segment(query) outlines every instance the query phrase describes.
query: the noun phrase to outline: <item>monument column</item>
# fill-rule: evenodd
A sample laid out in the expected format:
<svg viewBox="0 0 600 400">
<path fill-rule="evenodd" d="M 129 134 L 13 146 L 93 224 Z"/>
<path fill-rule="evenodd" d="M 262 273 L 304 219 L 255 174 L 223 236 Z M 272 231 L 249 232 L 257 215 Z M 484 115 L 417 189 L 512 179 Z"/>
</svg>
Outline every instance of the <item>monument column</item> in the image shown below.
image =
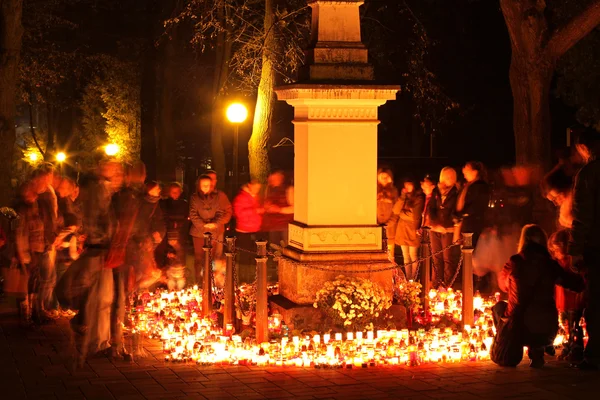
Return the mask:
<svg viewBox="0 0 600 400">
<path fill-rule="evenodd" d="M 294 222 L 289 225 L 289 243 L 279 264 L 280 291 L 283 296 L 297 304 L 311 304 L 324 282 L 336 278 L 341 268 L 364 271 L 390 266 L 386 251 L 382 246 L 382 229 L 377 224 L 377 210 L 376 193 L 378 107 L 390 100 L 395 100 L 399 86 L 373 84 L 373 67 L 367 63 L 368 53 L 361 41 L 359 8 L 363 0 L 307 0 L 312 9 L 311 47 L 306 53 L 307 64 L 302 72 L 300 82 L 277 88 L 277 97 L 294 107 L 295 152 L 294 171 Z M 357 274 L 378 281 L 391 296 L 392 286 L 392 270 L 384 272 Z"/>
</svg>

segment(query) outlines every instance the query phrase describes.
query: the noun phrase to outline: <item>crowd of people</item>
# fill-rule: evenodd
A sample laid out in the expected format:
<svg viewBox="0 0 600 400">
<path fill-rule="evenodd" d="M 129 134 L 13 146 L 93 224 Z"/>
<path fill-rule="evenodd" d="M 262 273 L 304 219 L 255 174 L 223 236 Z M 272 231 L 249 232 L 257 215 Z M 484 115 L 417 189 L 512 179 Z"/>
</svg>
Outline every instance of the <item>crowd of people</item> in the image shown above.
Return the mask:
<svg viewBox="0 0 600 400">
<path fill-rule="evenodd" d="M 480 236 L 484 230 L 486 213 L 490 199 L 490 188 L 486 180 L 486 170 L 481 162 L 472 161 L 465 164 L 462 170 L 465 182 L 460 185 L 456 170 L 451 167 L 446 167 L 441 170 L 438 183 L 431 176 L 427 176 L 419 183 L 410 179 L 403 180 L 401 192 L 396 189 L 392 172 L 388 169 L 380 169 L 377 176 L 378 186 L 377 198 L 378 202 L 378 223 L 386 225 L 389 251 L 399 265 L 403 265 L 405 277 L 410 280 L 419 280 L 416 274 L 419 256 L 421 228 L 426 227 L 430 229 L 431 249 L 435 255 L 433 259 L 433 278 L 435 286 L 451 286 L 457 273 L 460 256 L 460 247 L 451 245 L 457 242 L 462 232 L 473 233 L 473 247 L 477 245 Z"/>
<path fill-rule="evenodd" d="M 265 190 L 256 181 L 244 186 L 231 204 L 228 196 L 217 188 L 217 173 L 209 171 L 199 177 L 189 202 L 183 198 L 183 187 L 175 182 L 162 187 L 158 182 L 146 180 L 146 169 L 143 163 L 124 165 L 113 160 L 102 159 L 95 169 L 83 175 L 78 182 L 62 174 L 51 163 L 44 163 L 33 171 L 29 180 L 20 186 L 14 208 L 18 216 L 13 243 L 2 230 L 0 247 L 12 246 L 14 250 L 13 264 L 26 278 L 26 283 L 17 295 L 21 320 L 25 327 L 44 324 L 62 316 L 72 317 L 70 322 L 73 332 L 83 337 L 82 360 L 91 352 L 104 352 L 113 357 L 129 357 L 124 348 L 122 330 L 129 293 L 139 289 L 163 286 L 171 290 L 182 289 L 189 283 L 186 263 L 188 248 L 193 248 L 195 281 L 201 282 L 204 262 L 204 233 L 212 233 L 211 256 L 215 269 L 222 265 L 224 236 L 234 217 L 238 241 L 252 249 L 254 239 L 265 237 L 278 244 L 286 241 L 287 223 L 293 219 L 293 188 L 286 184 L 283 172 L 276 171 L 270 175 Z M 240 260 L 242 264 L 255 260 Z"/>
<path fill-rule="evenodd" d="M 205 259 L 205 232 L 212 233 L 210 256 L 217 276 L 223 278 L 223 245 L 227 230 L 234 230 L 238 247 L 249 250 L 259 238 L 284 246 L 287 241 L 287 227 L 294 214 L 293 189 L 281 171 L 275 171 L 269 176 L 265 188 L 258 180 L 245 184 L 231 202 L 226 194 L 217 188 L 217 173 L 209 171 L 199 177 L 187 203 L 182 186 L 176 182 L 163 186 L 153 181 L 147 182 L 145 164 L 124 165 L 106 158 L 78 181 L 62 175 L 52 164 L 42 164 L 20 188 L 14 208 L 19 216 L 14 238 L 15 262 L 28 278 L 18 302 L 24 325 L 46 323 L 62 315 L 71 316 L 72 331 L 83 336 L 83 360 L 88 352 L 107 352 L 112 357 L 128 357 L 123 345 L 123 329 L 128 295 L 138 289 L 163 285 L 171 289 L 182 289 L 192 279 L 200 283 Z M 568 334 L 563 356 L 587 370 L 598 367 L 598 346 L 600 258 L 600 162 L 595 156 L 600 153 L 600 133 L 585 130 L 580 136 L 577 148 L 585 163 L 579 171 L 560 165 L 547 174 L 542 183 L 546 197 L 556 205 L 558 227 L 549 238 L 539 225 L 526 225 L 522 230 L 517 253 L 510 258 L 498 276 L 498 284 L 509 299 L 494 306 L 497 334 L 491 357 L 500 365 L 516 365 L 522 360 L 523 345 L 528 347 L 532 367 L 543 366 L 545 352 L 552 352 L 560 315 Z M 433 256 L 432 274 L 435 287 L 456 285 L 460 267 L 460 247 L 455 245 L 463 232 L 472 233 L 474 250 L 489 227 L 486 216 L 489 212 L 491 191 L 485 168 L 481 162 L 471 161 L 464 165 L 460 182 L 457 171 L 450 167 L 442 168 L 437 180 L 428 175 L 419 181 L 404 179 L 397 190 L 391 169 L 380 169 L 377 174 L 377 222 L 386 226 L 390 254 L 401 267 L 406 279 L 418 280 L 419 253 L 423 228 L 429 228 Z M 253 268 L 255 258 L 250 251 L 239 252 L 237 262 L 240 268 Z M 186 261 L 188 253 L 194 256 L 194 277 L 188 277 Z M 11 237 L 0 230 L 0 247 L 8 247 Z M 588 340 L 584 351 L 582 316 L 585 320 Z"/>
</svg>

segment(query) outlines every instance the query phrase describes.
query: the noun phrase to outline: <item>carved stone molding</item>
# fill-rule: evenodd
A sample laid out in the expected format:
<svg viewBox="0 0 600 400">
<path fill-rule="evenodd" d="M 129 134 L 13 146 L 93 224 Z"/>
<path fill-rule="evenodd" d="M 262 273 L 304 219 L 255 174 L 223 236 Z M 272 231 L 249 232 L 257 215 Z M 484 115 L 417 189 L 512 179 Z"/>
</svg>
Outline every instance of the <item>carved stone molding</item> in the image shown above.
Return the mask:
<svg viewBox="0 0 600 400">
<path fill-rule="evenodd" d="M 382 249 L 382 231 L 380 227 L 376 226 L 352 227 L 304 227 L 291 223 L 288 229 L 290 246 L 305 251 L 317 251 L 321 252 L 334 251 L 376 251 Z"/>
<path fill-rule="evenodd" d="M 363 107 L 359 108 L 355 107 L 317 107 L 315 108 L 310 108 L 308 114 L 308 119 L 325 119 L 329 120 L 334 119 L 342 119 L 346 120 L 351 119 L 363 120 L 370 119 L 377 119 L 377 107 Z"/>
</svg>

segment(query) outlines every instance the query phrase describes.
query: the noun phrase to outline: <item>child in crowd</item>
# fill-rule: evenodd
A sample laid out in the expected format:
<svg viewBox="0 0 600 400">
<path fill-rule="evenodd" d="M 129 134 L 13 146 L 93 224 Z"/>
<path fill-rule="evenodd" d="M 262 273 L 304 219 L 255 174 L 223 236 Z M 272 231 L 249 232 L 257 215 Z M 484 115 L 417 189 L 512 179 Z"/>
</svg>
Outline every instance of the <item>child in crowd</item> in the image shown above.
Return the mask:
<svg viewBox="0 0 600 400">
<path fill-rule="evenodd" d="M 185 287 L 186 283 L 186 266 L 179 259 L 176 251 L 174 248 L 170 247 L 166 255 L 166 267 L 165 272 L 167 280 L 167 286 L 170 291 L 177 290 L 181 290 Z"/>
<path fill-rule="evenodd" d="M 556 305 L 559 312 L 559 317 L 568 339 L 564 347 L 561 357 L 575 363 L 583 360 L 583 334 L 579 322 L 582 316 L 584 306 L 583 295 L 556 285 L 555 294 Z M 570 239 L 570 231 L 567 229 L 563 229 L 554 233 L 550 238 L 548 244 L 548 248 L 553 258 L 567 271 L 571 271 L 570 259 L 566 251 L 568 243 Z"/>
</svg>

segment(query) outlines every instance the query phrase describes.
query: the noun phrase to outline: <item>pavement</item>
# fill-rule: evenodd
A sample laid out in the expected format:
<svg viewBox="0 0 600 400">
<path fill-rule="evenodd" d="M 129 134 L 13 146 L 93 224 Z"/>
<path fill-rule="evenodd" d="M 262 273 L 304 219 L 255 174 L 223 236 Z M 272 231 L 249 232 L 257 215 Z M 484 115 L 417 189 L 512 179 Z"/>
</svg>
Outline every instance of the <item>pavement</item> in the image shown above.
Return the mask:
<svg viewBox="0 0 600 400">
<path fill-rule="evenodd" d="M 146 358 L 136 358 L 134 362 L 114 361 L 98 356 L 90 358 L 84 367 L 73 371 L 68 320 L 64 320 L 36 329 L 21 329 L 13 312 L 2 312 L 0 316 L 0 399 L 117 399 L 121 400 L 154 399 L 339 399 L 343 400 L 364 399 L 549 399 L 594 399 L 600 388 L 600 373 L 579 371 L 553 359 L 541 370 L 530 369 L 525 361 L 519 367 L 510 369 L 501 368 L 490 362 L 467 362 L 454 364 L 424 365 L 416 367 L 377 367 L 362 369 L 324 369 L 285 367 L 273 368 L 238 366 L 221 367 L 166 363 L 162 359 L 160 341 L 145 339 L 144 348 L 150 355 Z"/>
</svg>

